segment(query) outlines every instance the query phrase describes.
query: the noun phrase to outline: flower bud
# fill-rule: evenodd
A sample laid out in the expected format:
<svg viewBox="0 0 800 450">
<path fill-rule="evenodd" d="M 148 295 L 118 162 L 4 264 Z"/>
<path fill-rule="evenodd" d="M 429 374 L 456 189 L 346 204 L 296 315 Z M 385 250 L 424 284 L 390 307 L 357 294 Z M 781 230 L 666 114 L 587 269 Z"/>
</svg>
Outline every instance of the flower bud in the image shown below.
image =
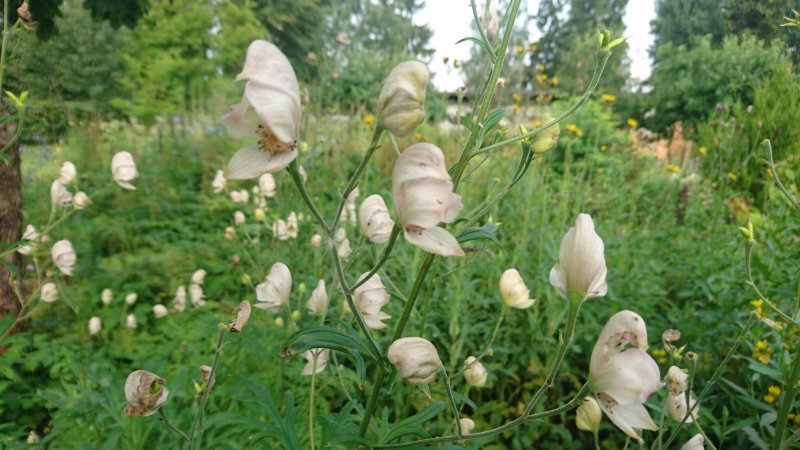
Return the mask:
<svg viewBox="0 0 800 450">
<path fill-rule="evenodd" d="M 283 328 L 284 326 L 284 319 L 280 317 L 277 317 L 274 321 L 275 326 L 279 328 Z"/>
<path fill-rule="evenodd" d="M 377 102 L 379 116 L 384 127 L 394 135 L 400 137 L 408 135 L 422 123 L 425 117 L 424 105 L 429 75 L 427 67 L 419 61 L 406 61 L 395 66 L 389 74 L 384 83 Z"/>
<path fill-rule="evenodd" d="M 71 276 L 77 261 L 77 257 L 70 241 L 66 240 L 60 240 L 54 244 L 51 250 L 51 255 L 54 263 L 64 275 Z"/>
<path fill-rule="evenodd" d="M 324 279 L 320 279 L 316 288 L 312 292 L 312 294 L 307 303 L 307 308 L 310 314 L 316 315 L 320 317 L 324 317 L 328 308 L 329 298 L 326 291 L 326 288 Z"/>
<path fill-rule="evenodd" d="M 294 322 L 298 322 L 302 317 L 302 312 L 298 310 L 294 310 L 291 314 L 291 317 Z"/>
<path fill-rule="evenodd" d="M 134 314 L 129 314 L 126 319 L 126 325 L 128 328 L 135 329 L 137 328 L 137 322 L 136 318 Z"/>
<path fill-rule="evenodd" d="M 157 319 L 165 317 L 168 313 L 168 311 L 166 307 L 162 304 L 157 304 L 153 306 L 152 310 L 154 315 Z"/>
<path fill-rule="evenodd" d="M 388 360 L 396 367 L 398 376 L 402 379 L 413 384 L 429 384 L 436 376 L 437 372 L 442 366 L 442 362 L 439 357 L 437 350 L 430 341 L 420 337 L 406 337 L 394 341 L 390 346 L 387 353 Z"/>
<path fill-rule="evenodd" d="M 352 251 L 351 245 L 349 239 L 345 239 L 341 241 L 337 249 L 337 253 L 340 258 L 345 259 L 351 255 Z"/>
<path fill-rule="evenodd" d="M 292 278 L 290 270 L 285 264 L 278 262 L 271 267 L 269 274 L 265 277 L 265 281 L 256 286 L 256 294 L 258 302 L 255 306 L 257 308 L 268 310 L 275 314 L 279 312 L 282 306 L 287 303 L 291 292 L 292 282 Z"/>
<path fill-rule="evenodd" d="M 165 385 L 165 380 L 150 372 L 142 370 L 136 370 L 127 377 L 124 390 L 127 404 L 124 410 L 125 415 L 130 416 L 136 416 L 141 415 L 148 416 L 156 413 L 161 406 L 166 402 L 169 392 Z"/>
<path fill-rule="evenodd" d="M 81 191 L 80 191 L 75 194 L 72 202 L 75 209 L 80 210 L 87 208 L 91 204 L 91 200 L 88 195 Z"/>
<path fill-rule="evenodd" d="M 212 189 L 214 193 L 218 194 L 222 192 L 225 188 L 226 184 L 226 179 L 224 175 L 224 171 L 220 170 L 217 170 L 214 178 L 212 181 Z"/>
<path fill-rule="evenodd" d="M 256 208 L 254 211 L 254 217 L 256 221 L 258 221 L 262 222 L 266 220 L 266 216 L 265 211 L 261 208 Z"/>
<path fill-rule="evenodd" d="M 234 228 L 229 226 L 225 228 L 224 234 L 224 238 L 227 240 L 232 240 L 235 236 L 235 230 Z"/>
<path fill-rule="evenodd" d="M 318 374 L 324 370 L 328 361 L 330 349 L 311 349 L 304 352 L 303 355 L 307 362 L 302 372 L 302 375 L 309 376 L 313 373 Z M 314 361 L 316 358 L 316 364 Z"/>
<path fill-rule="evenodd" d="M 464 417 L 463 416 L 460 420 L 460 424 L 461 428 L 463 434 L 470 434 L 475 427 L 475 423 L 472 419 Z"/>
<path fill-rule="evenodd" d="M 102 323 L 100 318 L 96 316 L 92 316 L 94 317 L 91 317 L 88 323 L 88 328 L 90 335 L 94 335 L 100 332 L 102 328 Z"/>
<path fill-rule="evenodd" d="M 259 179 L 259 188 L 261 193 L 266 197 L 271 198 L 275 196 L 276 192 L 276 185 L 274 177 L 271 173 L 266 173 L 261 175 Z"/>
<path fill-rule="evenodd" d="M 26 439 L 26 443 L 29 444 L 35 444 L 39 442 L 40 441 L 40 437 L 37 432 L 33 430 L 32 429 Z M 23 6 L 27 6 L 27 4 L 23 2 Z"/>
<path fill-rule="evenodd" d="M 272 227 L 273 237 L 281 241 L 289 240 L 290 236 L 288 230 L 287 223 L 283 219 L 279 219 L 274 222 Z"/>
<path fill-rule="evenodd" d="M 694 436 L 682 446 L 680 450 L 705 450 L 704 443 L 704 437 L 699 433 Z"/>
<path fill-rule="evenodd" d="M 109 305 L 113 300 L 113 293 L 111 289 L 107 288 L 104 288 L 101 294 L 101 300 L 104 305 Z"/>
<path fill-rule="evenodd" d="M 586 397 L 576 411 L 576 425 L 579 430 L 591 432 L 598 431 L 602 417 L 602 412 L 596 400 L 592 397 Z"/>
<path fill-rule="evenodd" d="M 232 202 L 235 203 L 242 203 L 242 195 L 240 191 L 231 191 L 229 195 Z"/>
<path fill-rule="evenodd" d="M 560 132 L 560 128 L 558 123 L 551 125 L 535 135 L 531 148 L 534 153 L 539 154 L 545 153 L 553 149 L 557 144 Z M 548 124 L 554 120 L 551 118 L 547 118 L 543 121 Z"/>
<path fill-rule="evenodd" d="M 242 301 L 239 305 L 234 311 L 236 314 L 236 318 L 230 322 L 229 326 L 230 332 L 241 332 L 248 322 L 251 312 L 251 304 L 247 301 Z"/>
<path fill-rule="evenodd" d="M 374 274 L 365 282 L 356 288 L 353 292 L 353 299 L 356 307 L 362 316 L 367 327 L 374 329 L 382 329 L 388 326 L 382 321 L 392 317 L 380 310 L 391 299 L 382 282 L 379 275 Z M 368 272 L 362 274 L 357 281 L 362 281 Z"/>
<path fill-rule="evenodd" d="M 375 194 L 368 197 L 361 203 L 358 215 L 360 227 L 362 231 L 370 241 L 377 244 L 381 244 L 385 243 L 389 240 L 394 223 L 392 220 L 387 207 L 383 199 L 380 195 Z"/>
<path fill-rule="evenodd" d="M 201 307 L 207 303 L 204 299 L 204 293 L 202 287 L 198 284 L 191 284 L 189 288 L 189 294 L 191 302 L 194 307 Z"/>
<path fill-rule="evenodd" d="M 112 176 L 119 186 L 125 189 L 134 190 L 136 189 L 130 182 L 138 177 L 138 172 L 132 155 L 126 151 L 116 153 L 113 157 L 111 164 Z"/>
<path fill-rule="evenodd" d="M 244 213 L 241 211 L 235 211 L 234 216 L 234 225 L 239 226 L 245 223 L 246 219 Z"/>
<path fill-rule="evenodd" d="M 125 302 L 127 305 L 131 305 L 135 304 L 138 298 L 138 294 L 133 292 L 128 294 L 127 294 L 125 298 Z"/>
<path fill-rule="evenodd" d="M 591 217 L 587 214 L 579 214 L 575 227 L 570 228 L 565 235 L 561 243 L 559 253 L 559 261 L 550 271 L 550 283 L 559 293 L 562 297 L 567 298 L 571 295 L 576 295 L 585 299 L 605 296 L 607 292 L 606 278 L 607 270 L 604 255 L 604 243 L 595 231 L 594 224 Z"/>
<path fill-rule="evenodd" d="M 28 244 L 22 246 L 17 250 L 20 254 L 24 255 L 28 255 L 32 253 L 35 246 L 35 242 L 38 238 L 38 235 L 34 226 L 30 224 L 28 224 L 22 236 L 22 239 L 29 241 Z"/>
<path fill-rule="evenodd" d="M 51 186 L 50 192 L 51 198 L 51 203 L 57 206 L 64 207 L 68 205 L 72 200 L 73 196 L 59 180 L 54 180 Z"/>
<path fill-rule="evenodd" d="M 201 378 L 201 383 L 200 390 L 197 395 L 202 396 L 202 394 L 205 390 L 208 383 L 208 392 L 211 392 L 216 380 L 216 376 L 212 376 L 213 368 L 210 366 L 205 364 L 200 366 Z"/>
<path fill-rule="evenodd" d="M 204 282 L 205 277 L 207 274 L 206 270 L 201 269 L 197 269 L 192 275 L 191 279 L 192 283 L 202 285 Z"/>
<path fill-rule="evenodd" d="M 317 248 L 321 246 L 322 242 L 322 236 L 318 234 L 316 234 L 311 237 L 310 241 L 310 245 L 313 247 Z"/>
<path fill-rule="evenodd" d="M 40 297 L 43 302 L 48 303 L 52 303 L 58 299 L 58 289 L 55 283 L 48 282 L 41 286 Z"/>
<path fill-rule="evenodd" d="M 73 181 L 74 181 L 77 175 L 77 171 L 75 165 L 69 161 L 65 161 L 62 165 L 59 172 L 59 176 L 58 180 L 64 185 L 69 185 Z"/>
<path fill-rule="evenodd" d="M 507 269 L 502 275 L 499 282 L 499 287 L 501 295 L 504 301 L 508 306 L 519 309 L 526 309 L 533 305 L 536 301 L 529 298 L 529 291 L 519 273 L 516 269 Z"/>
<path fill-rule="evenodd" d="M 488 373 L 486 369 L 481 362 L 477 360 L 474 356 L 469 356 L 465 362 L 464 376 L 468 384 L 475 387 L 482 387 L 486 385 Z"/>
</svg>

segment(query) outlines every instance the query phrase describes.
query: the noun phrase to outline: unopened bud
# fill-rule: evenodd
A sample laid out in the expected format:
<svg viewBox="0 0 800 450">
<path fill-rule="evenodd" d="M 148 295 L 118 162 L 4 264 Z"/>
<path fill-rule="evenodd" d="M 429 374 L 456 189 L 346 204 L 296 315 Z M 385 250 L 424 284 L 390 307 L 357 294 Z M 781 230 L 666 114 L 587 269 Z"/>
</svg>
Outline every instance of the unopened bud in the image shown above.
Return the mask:
<svg viewBox="0 0 800 450">
<path fill-rule="evenodd" d="M 294 322 L 298 322 L 302 317 L 302 312 L 298 310 L 294 310 L 291 314 L 292 319 Z"/>
<path fill-rule="evenodd" d="M 249 274 L 245 273 L 246 274 L 242 274 L 240 278 L 241 283 L 246 285 L 250 285 L 252 281 L 252 279 Z"/>
<path fill-rule="evenodd" d="M 429 77 L 428 69 L 424 64 L 418 61 L 406 61 L 395 66 L 385 80 L 377 102 L 378 112 L 382 125 L 395 136 L 407 136 L 416 129 L 425 118 L 424 104 Z"/>
<path fill-rule="evenodd" d="M 553 149 L 557 145 L 560 132 L 560 128 L 558 123 L 554 123 L 554 124 L 546 128 L 539 133 L 535 135 L 533 143 L 531 148 L 534 153 L 539 154 L 545 153 Z M 553 122 L 552 118 L 545 119 L 545 123 L 549 124 Z"/>
<path fill-rule="evenodd" d="M 275 327 L 282 328 L 284 327 L 284 322 L 283 318 L 279 317 L 274 320 Z"/>
<path fill-rule="evenodd" d="M 579 430 L 593 432 L 598 431 L 602 416 L 602 412 L 596 400 L 592 397 L 586 397 L 576 411 L 576 425 Z"/>
</svg>

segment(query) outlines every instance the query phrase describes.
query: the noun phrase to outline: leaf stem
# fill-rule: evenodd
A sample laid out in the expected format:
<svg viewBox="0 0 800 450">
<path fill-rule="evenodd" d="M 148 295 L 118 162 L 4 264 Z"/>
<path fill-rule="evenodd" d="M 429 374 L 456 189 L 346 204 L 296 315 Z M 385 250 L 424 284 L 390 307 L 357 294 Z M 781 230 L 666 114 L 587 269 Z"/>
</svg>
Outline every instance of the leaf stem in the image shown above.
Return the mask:
<svg viewBox="0 0 800 450">
<path fill-rule="evenodd" d="M 222 347 L 229 330 L 227 326 L 220 328 L 218 340 L 216 346 L 214 359 L 212 365 L 212 369 L 207 380 L 202 394 L 198 411 L 193 421 L 188 446 L 190 449 L 201 448 L 202 436 L 203 432 L 202 425 L 204 411 L 218 366 Z M 197 441 L 197 447 L 195 447 L 195 441 Z"/>
</svg>

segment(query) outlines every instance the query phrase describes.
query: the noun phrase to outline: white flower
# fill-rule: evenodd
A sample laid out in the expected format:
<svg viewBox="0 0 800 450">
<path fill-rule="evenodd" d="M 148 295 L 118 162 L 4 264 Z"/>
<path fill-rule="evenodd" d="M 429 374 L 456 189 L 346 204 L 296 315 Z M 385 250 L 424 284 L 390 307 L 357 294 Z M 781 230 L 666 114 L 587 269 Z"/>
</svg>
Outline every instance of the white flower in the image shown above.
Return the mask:
<svg viewBox="0 0 800 450">
<path fill-rule="evenodd" d="M 687 407 L 686 397 L 684 393 L 677 395 L 668 395 L 667 404 L 667 410 L 670 416 L 675 420 L 681 422 L 687 414 L 688 406 Z M 686 418 L 686 423 L 690 423 L 698 417 L 700 408 L 693 395 L 692 394 L 690 401 L 693 406 L 693 410 L 688 418 Z"/>
<path fill-rule="evenodd" d="M 111 164 L 112 176 L 119 186 L 125 189 L 134 190 L 136 189 L 130 182 L 138 177 L 138 172 L 132 155 L 126 151 L 116 153 L 113 157 Z"/>
<path fill-rule="evenodd" d="M 475 423 L 472 419 L 464 417 L 460 418 L 460 423 L 461 429 L 463 434 L 470 434 L 475 427 Z"/>
<path fill-rule="evenodd" d="M 232 107 L 223 117 L 230 135 L 236 138 L 257 136 L 260 144 L 244 147 L 238 150 L 229 163 L 226 173 L 229 179 L 250 179 L 259 177 L 265 173 L 272 173 L 287 167 L 298 155 L 295 141 L 302 113 L 297 79 L 290 63 L 283 53 L 274 44 L 261 40 L 255 40 L 248 48 L 244 67 L 237 80 L 247 80 L 242 101 Z"/>
<path fill-rule="evenodd" d="M 464 253 L 454 236 L 437 224 L 453 222 L 463 207 L 460 196 L 452 192 L 453 186 L 445 166 L 445 160 L 442 151 L 431 143 L 418 143 L 407 148 L 398 159 L 393 170 L 392 183 L 393 197 L 398 220 L 403 226 L 405 238 L 412 244 L 422 248 L 426 251 L 444 256 L 463 256 Z"/>
<path fill-rule="evenodd" d="M 242 203 L 242 195 L 240 191 L 231 191 L 229 195 L 230 195 L 230 198 L 233 203 Z"/>
<path fill-rule="evenodd" d="M 317 248 L 321 246 L 322 242 L 322 236 L 318 234 L 316 234 L 311 237 L 310 241 L 310 245 L 313 247 Z"/>
<path fill-rule="evenodd" d="M 113 293 L 111 289 L 107 288 L 104 288 L 101 294 L 101 300 L 104 305 L 109 305 L 113 300 Z"/>
<path fill-rule="evenodd" d="M 88 323 L 88 328 L 90 335 L 95 335 L 101 331 L 102 327 L 102 323 L 100 318 L 96 316 L 92 316 L 94 317 L 91 317 Z"/>
<path fill-rule="evenodd" d="M 41 286 L 40 294 L 41 300 L 46 303 L 52 303 L 58 299 L 58 289 L 55 283 L 48 282 Z"/>
<path fill-rule="evenodd" d="M 234 214 L 234 224 L 237 226 L 244 224 L 246 220 L 245 215 L 242 211 L 235 211 Z"/>
<path fill-rule="evenodd" d="M 30 242 L 18 248 L 17 250 L 20 254 L 27 255 L 31 254 L 35 246 L 35 242 L 38 237 L 38 235 L 34 226 L 30 224 L 28 224 L 21 238 Z"/>
<path fill-rule="evenodd" d="M 320 279 L 317 286 L 313 291 L 307 303 L 307 308 L 310 313 L 322 317 L 324 317 L 328 308 L 329 298 L 326 291 L 326 287 L 324 279 Z"/>
<path fill-rule="evenodd" d="M 676 366 L 671 366 L 668 370 L 667 375 L 665 379 L 669 393 L 669 394 L 674 396 L 683 395 L 688 388 L 688 374 Z"/>
<path fill-rule="evenodd" d="M 127 294 L 124 300 L 127 305 L 131 305 L 135 304 L 138 298 L 138 294 L 134 292 L 132 292 Z"/>
<path fill-rule="evenodd" d="M 337 248 L 337 253 L 340 258 L 345 259 L 351 255 L 352 251 L 351 245 L 349 239 L 345 239 L 340 242 Z"/>
<path fill-rule="evenodd" d="M 193 283 L 189 287 L 189 294 L 191 302 L 194 307 L 201 307 L 207 303 L 204 299 L 204 295 L 202 287 L 198 284 Z"/>
<path fill-rule="evenodd" d="M 221 193 L 225 189 L 226 183 L 226 179 L 224 175 L 224 171 L 220 170 L 217 170 L 214 178 L 211 184 L 213 192 L 217 194 Z"/>
<path fill-rule="evenodd" d="M 259 184 L 258 184 L 261 194 L 266 197 L 271 198 L 275 196 L 276 192 L 276 184 L 273 175 L 270 173 L 265 173 L 259 177 Z"/>
<path fill-rule="evenodd" d="M 487 381 L 488 372 L 481 362 L 477 360 L 474 356 L 469 356 L 466 360 L 464 365 L 465 367 L 464 376 L 468 384 L 475 387 L 484 387 Z"/>
<path fill-rule="evenodd" d="M 156 413 L 161 406 L 166 402 L 169 392 L 165 385 L 165 380 L 150 372 L 142 370 L 136 370 L 127 377 L 124 390 L 127 404 L 123 412 L 128 416 L 134 416 L 141 415 L 148 416 Z"/>
<path fill-rule="evenodd" d="M 316 357 L 316 369 L 313 373 L 318 374 L 324 370 L 328 361 L 330 350 L 328 349 L 312 349 L 304 352 L 303 355 L 307 362 L 302 372 L 302 375 L 307 376 L 311 375 L 314 368 L 314 360 Z"/>
<path fill-rule="evenodd" d="M 651 393 L 663 386 L 657 364 L 647 352 L 647 331 L 643 319 L 636 313 L 629 311 L 621 311 L 610 318 L 601 333 L 595 345 L 591 356 L 589 380 L 596 394 L 599 406 L 615 425 L 632 438 L 641 443 L 642 439 L 635 429 L 657 430 L 658 428 L 643 405 Z"/>
<path fill-rule="evenodd" d="M 396 136 L 405 136 L 413 132 L 425 117 L 424 105 L 429 75 L 427 67 L 419 61 L 407 61 L 399 64 L 393 68 L 385 80 L 377 102 L 378 114 L 384 127 Z"/>
<path fill-rule="evenodd" d="M 561 242 L 559 253 L 559 261 L 550 271 L 550 283 L 559 293 L 562 297 L 567 298 L 571 293 L 586 298 L 601 297 L 606 295 L 607 290 L 606 279 L 607 269 L 604 256 L 604 245 L 602 240 L 595 231 L 592 219 L 588 214 L 580 214 L 576 221 L 576 226 L 569 229 Z"/>
<path fill-rule="evenodd" d="M 161 318 L 165 317 L 168 313 L 168 311 L 166 307 L 162 304 L 155 304 L 152 309 L 153 313 L 156 318 Z"/>
<path fill-rule="evenodd" d="M 74 196 L 72 201 L 75 209 L 80 210 L 84 209 L 90 205 L 91 201 L 87 194 L 79 190 Z"/>
<path fill-rule="evenodd" d="M 198 269 L 192 274 L 191 279 L 192 283 L 202 285 L 207 274 L 207 272 L 203 269 Z"/>
<path fill-rule="evenodd" d="M 77 257 L 70 241 L 66 240 L 60 240 L 54 244 L 51 250 L 51 255 L 54 263 L 62 273 L 68 276 L 71 276 L 77 261 Z"/>
<path fill-rule="evenodd" d="M 239 196 L 241 200 L 241 202 L 245 204 L 249 202 L 250 195 L 248 191 L 245 189 L 241 189 L 239 192 Z"/>
<path fill-rule="evenodd" d="M 360 195 L 360 191 L 358 187 L 355 187 L 350 193 L 347 197 L 345 203 L 345 209 L 342 213 L 347 213 L 349 222 L 354 225 L 358 219 L 356 212 L 356 201 L 359 195 Z"/>
<path fill-rule="evenodd" d="M 225 228 L 224 233 L 224 238 L 227 240 L 231 240 L 234 238 L 236 233 L 234 228 L 229 226 Z"/>
<path fill-rule="evenodd" d="M 273 224 L 272 229 L 273 237 L 281 241 L 289 240 L 289 236 L 287 224 L 283 219 L 277 219 Z"/>
<path fill-rule="evenodd" d="M 602 419 L 602 412 L 596 400 L 592 397 L 586 397 L 576 411 L 576 425 L 579 430 L 593 432 L 599 429 L 599 426 Z"/>
<path fill-rule="evenodd" d="M 389 326 L 381 321 L 391 318 L 391 316 L 381 311 L 381 308 L 389 302 L 390 297 L 383 285 L 379 275 L 375 274 L 365 282 L 356 288 L 353 293 L 353 299 L 357 309 L 361 314 L 367 327 L 374 329 L 382 329 Z M 358 278 L 359 283 L 369 273 L 365 272 Z"/>
<path fill-rule="evenodd" d="M 428 384 L 435 378 L 438 370 L 443 366 L 436 349 L 430 341 L 420 337 L 406 337 L 395 341 L 388 347 L 387 358 L 396 367 L 398 376 L 402 379 L 413 384 Z"/>
<path fill-rule="evenodd" d="M 368 197 L 361 203 L 358 214 L 359 222 L 361 230 L 367 237 L 369 241 L 378 244 L 386 243 L 390 238 L 394 222 L 391 218 L 387 207 L 383 199 L 380 195 L 375 194 Z"/>
<path fill-rule="evenodd" d="M 39 442 L 40 441 L 40 437 L 37 432 L 33 430 L 32 429 L 26 439 L 26 443 L 29 444 L 35 444 Z"/>
<path fill-rule="evenodd" d="M 501 276 L 499 283 L 499 287 L 502 298 L 507 305 L 514 308 L 525 309 L 533 305 L 536 301 L 529 298 L 529 290 L 525 284 L 519 272 L 515 269 L 507 269 Z"/>
<path fill-rule="evenodd" d="M 184 312 L 186 305 L 186 287 L 182 285 L 177 288 L 175 296 L 173 300 L 174 309 L 178 312 Z"/>
<path fill-rule="evenodd" d="M 256 286 L 256 294 L 258 302 L 255 307 L 273 312 L 278 313 L 283 305 L 287 303 L 291 292 L 292 279 L 290 270 L 285 264 L 278 262 L 271 267 L 270 272 L 266 277 L 264 281 Z"/>
<path fill-rule="evenodd" d="M 704 450 L 705 448 L 704 443 L 704 439 L 702 435 L 698 433 L 694 436 L 682 446 L 680 450 Z"/>
<path fill-rule="evenodd" d="M 137 322 L 136 318 L 134 314 L 129 314 L 126 318 L 126 325 L 128 328 L 135 329 L 137 328 Z"/>
<path fill-rule="evenodd" d="M 50 191 L 51 199 L 51 204 L 62 207 L 68 206 L 74 196 L 68 191 L 63 183 L 57 179 L 52 182 Z"/>
<path fill-rule="evenodd" d="M 59 176 L 58 180 L 64 185 L 69 185 L 73 181 L 74 181 L 77 175 L 77 171 L 75 165 L 69 161 L 65 161 L 62 165 L 59 172 Z"/>
<path fill-rule="evenodd" d="M 296 239 L 298 234 L 298 221 L 296 213 L 293 210 L 289 215 L 286 222 L 286 229 L 287 235 L 291 238 Z"/>
</svg>

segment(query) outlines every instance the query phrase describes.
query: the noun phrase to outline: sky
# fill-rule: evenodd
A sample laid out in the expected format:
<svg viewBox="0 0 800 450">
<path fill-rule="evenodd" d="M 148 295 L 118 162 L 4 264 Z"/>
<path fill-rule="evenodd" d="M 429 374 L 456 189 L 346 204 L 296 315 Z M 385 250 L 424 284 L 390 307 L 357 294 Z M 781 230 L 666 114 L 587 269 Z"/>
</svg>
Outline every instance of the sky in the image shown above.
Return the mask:
<svg viewBox="0 0 800 450">
<path fill-rule="evenodd" d="M 469 57 L 471 42 L 454 43 L 460 39 L 471 35 L 470 25 L 473 19 L 469 0 L 427 0 L 425 7 L 413 18 L 416 24 L 428 24 L 434 33 L 430 43 L 436 53 L 429 67 L 434 74 L 433 83 L 440 90 L 452 91 L 464 85 L 464 78 L 460 71 L 447 67 L 443 62 L 444 57 L 466 61 Z M 626 27 L 624 35 L 628 38 L 628 56 L 631 60 L 631 77 L 642 81 L 649 76 L 651 63 L 647 50 L 653 45 L 653 37 L 650 31 L 650 22 L 655 16 L 655 0 L 629 0 L 624 19 Z M 525 0 L 528 4 L 528 11 L 535 14 L 538 8 L 538 0 Z M 483 11 L 483 1 L 479 1 L 479 13 Z M 535 30 L 531 30 L 532 36 L 537 35 Z"/>
</svg>

